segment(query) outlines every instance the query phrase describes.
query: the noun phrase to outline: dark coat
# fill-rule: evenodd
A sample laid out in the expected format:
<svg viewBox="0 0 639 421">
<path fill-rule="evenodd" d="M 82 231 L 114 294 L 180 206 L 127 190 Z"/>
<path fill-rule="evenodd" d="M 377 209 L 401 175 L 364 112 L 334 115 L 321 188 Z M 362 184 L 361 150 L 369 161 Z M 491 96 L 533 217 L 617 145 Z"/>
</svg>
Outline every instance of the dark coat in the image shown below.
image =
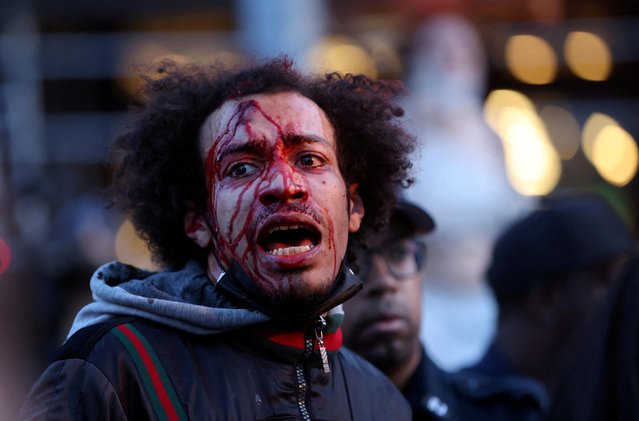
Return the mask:
<svg viewBox="0 0 639 421">
<path fill-rule="evenodd" d="M 627 265 L 608 295 L 606 304 L 581 333 L 581 345 L 575 356 L 565 368 L 558 386 L 553 395 L 553 404 L 548 415 L 547 420 L 614 421 L 639 421 L 639 257 L 635 256 Z"/>
<path fill-rule="evenodd" d="M 157 356 L 165 373 L 158 376 L 169 381 L 176 393 L 172 400 L 170 390 L 166 395 L 176 414 L 184 412 L 184 420 L 263 420 L 306 419 L 331 420 L 408 420 L 411 416 L 407 405 L 393 385 L 372 366 L 346 349 L 335 352 L 330 358 L 330 374 L 324 374 L 317 350 L 309 356 L 304 356 L 304 350 L 291 347 L 284 352 L 256 333 L 246 331 L 204 336 L 191 334 L 141 319 L 126 323 L 143 336 Z M 116 327 L 107 330 L 103 324 L 81 330 L 67 346 L 61 358 L 50 366 L 35 385 L 27 403 L 23 418 L 39 420 L 145 420 L 163 419 L 157 414 L 157 400 L 163 398 L 153 396 L 145 382 L 145 376 L 136 365 L 136 361 L 113 331 Z M 87 338 L 102 330 L 102 334 L 90 349 L 86 349 Z M 305 384 L 302 388 L 296 369 L 302 370 Z M 308 418 L 304 417 L 303 405 L 308 413 Z"/>
<path fill-rule="evenodd" d="M 547 393 L 543 385 L 535 380 L 519 375 L 513 372 L 497 347 L 493 344 L 478 363 L 452 374 L 452 383 L 457 397 L 456 406 L 456 420 L 485 421 L 536 421 L 541 420 L 549 404 Z"/>
<path fill-rule="evenodd" d="M 449 374 L 438 367 L 429 357 L 422 347 L 422 356 L 419 365 L 402 390 L 402 392 L 410 404 L 413 412 L 413 420 L 417 421 L 440 420 L 455 420 L 457 411 L 456 406 L 457 397 L 456 397 Z"/>
<path fill-rule="evenodd" d="M 306 309 L 308 315 L 296 320 L 280 317 L 249 292 L 252 284 L 230 270 L 215 290 L 229 299 L 213 301 L 231 306 L 261 310 L 273 315 L 273 320 L 219 333 L 199 334 L 131 315 L 114 318 L 80 329 L 65 343 L 56 359 L 42 375 L 33 388 L 24 407 L 22 419 L 34 420 L 204 420 L 411 420 L 409 405 L 392 383 L 370 364 L 341 346 L 340 317 L 329 318 L 326 324 L 316 324 L 319 314 L 349 298 L 360 283 L 352 274 L 345 273 L 318 310 Z M 167 274 L 166 285 L 172 285 L 171 276 L 185 276 L 180 272 L 175 275 Z M 118 266 L 114 272 L 136 272 Z M 150 285 L 156 289 L 161 285 L 156 282 Z M 144 281 L 130 281 L 142 285 Z"/>
</svg>

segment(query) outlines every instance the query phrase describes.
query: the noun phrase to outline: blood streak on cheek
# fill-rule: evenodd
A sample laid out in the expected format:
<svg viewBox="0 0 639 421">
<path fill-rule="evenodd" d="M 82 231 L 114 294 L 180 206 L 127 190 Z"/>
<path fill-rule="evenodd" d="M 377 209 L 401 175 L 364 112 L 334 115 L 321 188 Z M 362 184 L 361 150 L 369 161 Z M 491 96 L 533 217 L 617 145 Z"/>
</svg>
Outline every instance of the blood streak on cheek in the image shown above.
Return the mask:
<svg viewBox="0 0 639 421">
<path fill-rule="evenodd" d="M 219 168 L 217 163 L 218 153 L 225 148 L 235 140 L 235 136 L 242 120 L 243 108 L 239 107 L 228 121 L 226 127 L 218 137 L 213 140 L 205 161 L 204 166 L 207 190 L 210 195 L 207 205 L 207 217 L 213 231 L 212 236 L 216 254 L 228 267 L 230 263 L 221 251 L 229 248 L 222 237 L 218 219 L 215 215 L 214 203 L 216 203 L 218 195 L 217 186 L 214 179 L 221 176 L 218 174 Z"/>
<path fill-rule="evenodd" d="M 252 251 L 251 267 L 255 268 L 252 274 L 257 275 L 257 262 L 258 258 L 255 244 L 248 243 L 248 235 L 251 222 L 255 219 L 255 208 L 249 204 L 257 203 L 261 190 L 271 182 L 274 176 L 270 174 L 269 179 L 259 178 L 251 181 L 241 188 L 237 195 L 234 210 L 228 222 L 227 230 L 221 230 L 219 219 L 216 215 L 215 208 L 218 198 L 218 186 L 215 181 L 222 178 L 218 164 L 218 153 L 235 141 L 237 131 L 241 127 L 245 129 L 248 137 L 254 141 L 254 134 L 249 121 L 245 116 L 249 110 L 256 110 L 262 114 L 264 118 L 276 127 L 280 139 L 282 131 L 280 126 L 270 116 L 266 115 L 256 101 L 252 100 L 238 104 L 236 111 L 231 117 L 222 133 L 213 141 L 205 161 L 206 184 L 211 195 L 207 205 L 207 210 L 210 222 L 214 231 L 214 244 L 218 256 L 226 265 L 230 264 L 229 258 L 235 258 L 248 271 L 248 260 Z M 236 227 L 243 208 L 242 204 L 247 204 L 247 210 L 244 221 L 239 223 L 239 229 L 235 232 Z M 245 238 L 248 244 L 239 256 L 238 253 L 241 242 Z M 250 191 L 252 191 L 252 197 L 246 197 Z M 263 173 L 269 174 L 270 170 Z"/>
<path fill-rule="evenodd" d="M 240 191 L 237 195 L 235 206 L 232 214 L 229 220 L 228 233 L 228 237 L 233 249 L 237 247 L 242 235 L 246 235 L 249 223 L 253 218 L 253 209 L 249 207 L 249 215 L 246 216 L 243 227 L 240 229 L 238 234 L 234 236 L 234 229 L 242 208 L 242 204 L 245 199 L 244 197 L 249 190 L 254 187 L 256 180 L 250 180 Z M 250 133 L 251 132 L 250 125 L 246 124 L 245 129 Z M 253 203 L 256 199 L 255 195 L 248 203 Z"/>
<path fill-rule="evenodd" d="M 333 223 L 329 218 L 330 223 L 329 230 L 329 249 L 332 248 L 333 252 L 333 273 L 337 275 L 337 259 L 338 261 L 337 254 L 337 249 L 335 243 L 335 238 L 334 227 Z"/>
</svg>

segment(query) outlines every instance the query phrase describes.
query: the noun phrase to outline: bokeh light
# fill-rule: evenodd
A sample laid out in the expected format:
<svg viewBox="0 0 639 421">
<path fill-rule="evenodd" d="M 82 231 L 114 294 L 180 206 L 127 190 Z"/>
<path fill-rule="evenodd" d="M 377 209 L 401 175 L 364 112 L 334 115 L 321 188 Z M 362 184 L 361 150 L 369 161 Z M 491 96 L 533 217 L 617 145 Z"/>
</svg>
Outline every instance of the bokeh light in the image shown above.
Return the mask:
<svg viewBox="0 0 639 421">
<path fill-rule="evenodd" d="M 309 54 L 309 60 L 311 68 L 315 71 L 320 72 L 337 72 L 343 74 L 349 73 L 358 74 L 364 74 L 375 79 L 378 73 L 373 59 L 368 52 L 354 41 L 347 37 L 341 36 L 330 36 L 312 48 Z"/>
<path fill-rule="evenodd" d="M 581 135 L 579 125 L 576 119 L 571 112 L 559 106 L 553 105 L 548 105 L 541 110 L 540 115 L 546 127 L 550 137 L 562 160 L 569 160 L 575 155 L 579 148 Z"/>
<path fill-rule="evenodd" d="M 553 190 L 558 183 L 561 175 L 561 162 L 560 157 L 549 138 L 545 125 L 538 115 L 532 102 L 524 95 L 518 92 L 509 90 L 498 90 L 490 93 L 484 106 L 484 115 L 487 122 L 499 136 L 502 142 L 508 178 L 513 188 L 521 194 L 529 196 L 545 195 Z"/>
<path fill-rule="evenodd" d="M 608 126 L 619 126 L 618 122 L 608 115 L 601 113 L 593 113 L 586 121 L 583 128 L 581 141 L 584 154 L 592 163 L 593 159 L 593 149 L 595 141 L 602 130 Z"/>
<path fill-rule="evenodd" d="M 511 37 L 506 44 L 505 55 L 506 64 L 513 76 L 524 83 L 539 85 L 553 82 L 556 77 L 558 68 L 556 55 L 553 49 L 546 41 L 539 37 L 532 35 L 517 35 Z"/>
<path fill-rule="evenodd" d="M 515 109 L 506 110 L 502 131 L 505 132 L 502 137 L 509 180 L 515 189 L 522 194 L 530 196 L 538 196 L 548 194 L 557 186 L 561 173 L 560 157 L 547 136 L 543 123 L 534 114 Z"/>
<path fill-rule="evenodd" d="M 583 79 L 593 81 L 602 81 L 608 79 L 612 69 L 612 55 L 608 46 L 603 39 L 593 33 L 576 31 L 570 33 L 566 39 L 564 47 L 564 55 L 568 66 L 575 75 Z"/>
<path fill-rule="evenodd" d="M 500 118 L 504 110 L 511 108 L 526 110 L 533 112 L 535 111 L 535 107 L 531 100 L 528 97 L 521 93 L 513 90 L 503 89 L 499 89 L 490 92 L 484 104 L 484 116 L 485 120 L 491 128 L 497 132 L 500 125 Z"/>
<path fill-rule="evenodd" d="M 607 125 L 598 134 L 594 140 L 592 147 L 592 163 L 603 178 L 610 183 L 617 186 L 624 186 L 636 175 L 639 158 L 638 150 L 636 142 L 633 138 L 627 131 L 620 127 L 615 125 Z"/>
<path fill-rule="evenodd" d="M 153 262 L 150 251 L 146 243 L 140 237 L 137 233 L 131 221 L 127 219 L 121 225 L 117 232 L 115 240 L 115 251 L 117 259 L 122 262 L 128 264 L 144 269 L 151 270 L 159 270 L 158 266 Z"/>
</svg>

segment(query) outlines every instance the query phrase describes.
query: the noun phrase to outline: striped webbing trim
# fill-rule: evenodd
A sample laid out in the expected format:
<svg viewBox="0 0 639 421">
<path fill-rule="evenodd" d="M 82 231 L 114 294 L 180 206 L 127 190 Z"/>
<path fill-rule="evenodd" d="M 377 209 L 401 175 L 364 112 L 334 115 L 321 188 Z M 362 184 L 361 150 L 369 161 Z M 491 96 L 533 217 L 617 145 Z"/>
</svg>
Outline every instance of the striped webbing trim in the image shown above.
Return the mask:
<svg viewBox="0 0 639 421">
<path fill-rule="evenodd" d="M 131 356 L 140 375 L 158 420 L 175 421 L 187 420 L 186 414 L 180 402 L 169 378 L 157 355 L 144 336 L 129 323 L 119 325 L 110 330 L 122 343 L 128 351 Z"/>
</svg>

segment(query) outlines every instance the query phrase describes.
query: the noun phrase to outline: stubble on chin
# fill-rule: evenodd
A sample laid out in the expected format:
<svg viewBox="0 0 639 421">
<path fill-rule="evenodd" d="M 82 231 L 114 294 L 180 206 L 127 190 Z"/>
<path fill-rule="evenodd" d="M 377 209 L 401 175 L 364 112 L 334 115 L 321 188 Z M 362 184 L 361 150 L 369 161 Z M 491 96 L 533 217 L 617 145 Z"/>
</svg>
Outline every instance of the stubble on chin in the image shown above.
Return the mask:
<svg viewBox="0 0 639 421">
<path fill-rule="evenodd" d="M 307 311 L 313 307 L 323 303 L 336 281 L 328 278 L 318 281 L 314 281 L 303 279 L 303 273 L 297 272 L 290 272 L 282 275 L 278 280 L 274 280 L 268 283 L 259 284 L 258 286 L 269 298 L 270 303 L 276 306 Z"/>
<path fill-rule="evenodd" d="M 403 363 L 408 357 L 406 348 L 401 344 L 396 343 L 395 340 L 381 340 L 373 344 L 370 344 L 359 349 L 353 349 L 363 357 L 370 362 L 377 368 L 384 373 L 390 372 L 403 364 Z"/>
</svg>

